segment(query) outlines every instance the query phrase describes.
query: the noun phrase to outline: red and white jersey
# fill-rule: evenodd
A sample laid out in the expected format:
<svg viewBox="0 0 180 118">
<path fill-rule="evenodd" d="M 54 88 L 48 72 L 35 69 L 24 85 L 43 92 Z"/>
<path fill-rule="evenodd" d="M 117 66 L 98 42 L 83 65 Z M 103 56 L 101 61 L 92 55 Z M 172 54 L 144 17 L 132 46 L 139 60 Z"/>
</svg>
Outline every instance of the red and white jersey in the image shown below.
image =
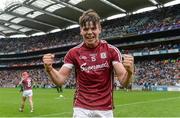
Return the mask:
<svg viewBox="0 0 180 118">
<path fill-rule="evenodd" d="M 29 77 L 27 78 L 22 81 L 23 88 L 24 92 L 26 90 L 32 90 L 32 79 Z"/>
<path fill-rule="evenodd" d="M 114 108 L 113 103 L 113 68 L 112 64 L 117 62 L 121 62 L 122 59 L 121 54 L 117 48 L 109 44 L 105 41 L 101 40 L 97 47 L 92 49 L 91 48 L 87 48 L 85 44 L 83 43 L 71 49 L 66 55 L 64 59 L 64 65 L 70 68 L 74 66 L 75 66 L 76 80 L 76 89 L 74 101 L 74 106 L 93 110 L 110 110 Z"/>
</svg>

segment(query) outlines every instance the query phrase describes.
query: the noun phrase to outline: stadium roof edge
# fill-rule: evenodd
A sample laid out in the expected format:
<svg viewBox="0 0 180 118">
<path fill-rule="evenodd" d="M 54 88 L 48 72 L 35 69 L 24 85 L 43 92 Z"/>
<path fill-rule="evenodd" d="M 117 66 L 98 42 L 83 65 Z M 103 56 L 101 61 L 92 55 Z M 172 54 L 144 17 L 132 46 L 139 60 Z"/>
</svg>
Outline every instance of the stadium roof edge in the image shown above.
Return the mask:
<svg viewBox="0 0 180 118">
<path fill-rule="evenodd" d="M 160 5 L 168 6 L 168 4 L 173 5 L 172 3 L 179 4 L 180 2 L 179 0 L 120 0 L 122 1 L 116 0 L 80 0 L 75 3 L 71 0 L 62 1 L 58 0 L 8 0 L 13 2 L 13 4 L 4 2 L 0 1 L 8 6 L 4 6 L 4 11 L 2 7 L 1 9 L 0 7 L 0 19 L 1 25 L 0 27 L 7 27 L 2 30 L 0 30 L 0 35 L 5 36 L 3 37 L 8 37 L 19 34 L 24 34 L 28 36 L 30 36 L 39 32 L 42 32 L 47 33 L 52 31 L 56 29 L 65 29 L 71 26 L 72 25 L 78 25 L 78 19 L 82 12 L 90 8 L 93 9 L 98 12 L 98 13 L 102 19 L 102 20 L 114 15 L 121 14 L 126 13 L 124 14 L 132 13 L 140 9 Z"/>
</svg>

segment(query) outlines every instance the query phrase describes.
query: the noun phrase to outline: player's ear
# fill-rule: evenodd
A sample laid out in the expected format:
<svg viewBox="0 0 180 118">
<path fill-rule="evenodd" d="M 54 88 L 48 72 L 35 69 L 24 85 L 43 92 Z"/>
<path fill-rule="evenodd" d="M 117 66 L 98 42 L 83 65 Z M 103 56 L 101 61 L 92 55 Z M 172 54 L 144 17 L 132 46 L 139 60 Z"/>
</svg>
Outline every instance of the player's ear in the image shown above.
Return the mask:
<svg viewBox="0 0 180 118">
<path fill-rule="evenodd" d="M 83 28 L 80 26 L 80 35 L 82 35 Z"/>
</svg>

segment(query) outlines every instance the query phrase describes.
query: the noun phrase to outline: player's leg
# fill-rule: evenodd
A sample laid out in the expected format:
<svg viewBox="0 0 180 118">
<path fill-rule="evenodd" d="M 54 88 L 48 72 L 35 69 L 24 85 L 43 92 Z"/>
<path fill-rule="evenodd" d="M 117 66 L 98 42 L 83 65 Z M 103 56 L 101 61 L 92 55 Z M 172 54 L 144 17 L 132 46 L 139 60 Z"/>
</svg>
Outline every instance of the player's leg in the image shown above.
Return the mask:
<svg viewBox="0 0 180 118">
<path fill-rule="evenodd" d="M 33 100 L 32 96 L 29 96 L 29 100 L 31 111 L 32 113 L 33 111 Z"/>
<path fill-rule="evenodd" d="M 62 85 L 60 87 L 60 92 L 63 92 Z"/>
<path fill-rule="evenodd" d="M 33 112 L 34 108 L 33 107 L 33 96 L 32 98 L 33 94 L 32 90 L 28 90 L 27 93 L 29 99 L 30 107 L 31 111 L 29 112 Z"/>
<path fill-rule="evenodd" d="M 60 86 L 56 86 L 57 92 L 59 93 L 60 92 L 59 87 Z"/>
<path fill-rule="evenodd" d="M 22 96 L 21 105 L 19 109 L 20 112 L 23 112 L 24 110 L 24 109 L 26 98 L 25 96 Z"/>
</svg>

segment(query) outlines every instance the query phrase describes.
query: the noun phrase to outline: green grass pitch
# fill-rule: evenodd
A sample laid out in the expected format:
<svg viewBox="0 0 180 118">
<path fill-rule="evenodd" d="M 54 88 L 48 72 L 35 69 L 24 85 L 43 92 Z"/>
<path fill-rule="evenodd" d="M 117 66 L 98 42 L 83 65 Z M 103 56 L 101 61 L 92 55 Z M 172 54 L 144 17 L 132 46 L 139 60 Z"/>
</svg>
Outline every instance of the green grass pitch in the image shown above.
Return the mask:
<svg viewBox="0 0 180 118">
<path fill-rule="evenodd" d="M 26 101 L 25 109 L 24 112 L 19 112 L 18 109 L 20 105 L 21 95 L 21 93 L 19 93 L 19 89 L 10 88 L 1 88 L 0 91 L 0 117 L 72 117 L 72 104 L 74 92 L 74 90 L 67 90 L 67 89 L 62 93 L 57 93 L 55 89 L 33 89 L 34 97 L 33 95 L 34 107 L 34 112 L 30 114 L 30 110 L 28 101 Z M 114 116 L 117 117 L 180 117 L 180 92 L 153 92 L 131 91 L 128 92 L 124 91 L 115 91 L 114 94 L 114 99 L 115 105 Z M 60 94 L 64 96 L 60 98 Z"/>
</svg>

